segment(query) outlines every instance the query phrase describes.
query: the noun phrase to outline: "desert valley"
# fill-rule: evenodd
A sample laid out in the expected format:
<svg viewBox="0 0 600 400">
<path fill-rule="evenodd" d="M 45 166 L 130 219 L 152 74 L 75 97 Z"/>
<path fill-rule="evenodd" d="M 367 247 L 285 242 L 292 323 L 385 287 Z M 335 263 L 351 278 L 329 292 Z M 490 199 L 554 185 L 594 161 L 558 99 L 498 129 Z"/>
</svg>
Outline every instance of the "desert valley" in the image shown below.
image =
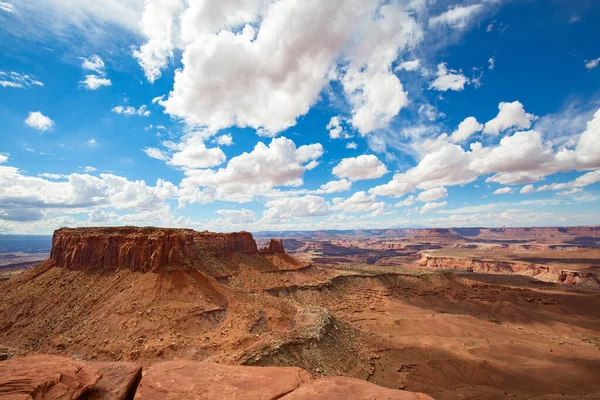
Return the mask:
<svg viewBox="0 0 600 400">
<path fill-rule="evenodd" d="M 137 398 L 347 398 L 524 399 L 592 399 L 600 397 L 600 227 L 559 228 L 441 229 L 411 229 L 348 231 L 229 233 L 225 234 L 178 229 L 120 227 L 60 229 L 54 233 L 50 256 L 31 268 L 28 253 L 19 253 L 29 261 L 8 265 L 12 277 L 0 283 L 0 358 L 0 397 L 15 394 L 37 398 Z M 56 376 L 71 376 L 57 383 Z"/>
</svg>

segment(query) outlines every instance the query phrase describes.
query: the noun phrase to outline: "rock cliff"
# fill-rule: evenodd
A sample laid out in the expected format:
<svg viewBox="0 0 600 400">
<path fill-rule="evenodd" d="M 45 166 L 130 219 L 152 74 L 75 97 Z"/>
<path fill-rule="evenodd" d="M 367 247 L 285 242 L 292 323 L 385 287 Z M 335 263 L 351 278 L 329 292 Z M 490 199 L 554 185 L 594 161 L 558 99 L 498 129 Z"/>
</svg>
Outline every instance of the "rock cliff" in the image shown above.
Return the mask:
<svg viewBox="0 0 600 400">
<path fill-rule="evenodd" d="M 171 270 L 191 267 L 203 255 L 220 256 L 235 253 L 256 254 L 258 250 L 251 233 L 247 232 L 224 233 L 200 232 L 188 229 L 148 228 L 128 227 L 113 228 L 63 228 L 54 232 L 50 261 L 56 266 L 76 270 L 117 269 L 126 269 L 143 272 L 156 272 L 160 270 Z"/>
</svg>

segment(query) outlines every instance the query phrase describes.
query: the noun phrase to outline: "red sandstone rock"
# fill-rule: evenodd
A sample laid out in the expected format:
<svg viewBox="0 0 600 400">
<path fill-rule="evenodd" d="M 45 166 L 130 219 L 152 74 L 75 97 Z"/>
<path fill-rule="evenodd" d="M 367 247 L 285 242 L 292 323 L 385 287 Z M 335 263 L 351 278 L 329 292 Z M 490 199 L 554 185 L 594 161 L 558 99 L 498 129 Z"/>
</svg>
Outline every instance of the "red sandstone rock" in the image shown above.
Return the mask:
<svg viewBox="0 0 600 400">
<path fill-rule="evenodd" d="M 362 380 L 345 377 L 324 377 L 304 384 L 289 394 L 282 397 L 283 400 L 307 400 L 311 399 L 328 400 L 348 399 L 359 400 L 434 400 L 430 396 L 420 393 L 416 393 L 385 388 Z"/>
<path fill-rule="evenodd" d="M 253 367 L 232 366 L 193 361 L 181 360 L 158 363 L 152 366 L 146 371 L 141 381 L 135 396 L 135 400 L 146 400 L 163 399 L 167 400 L 184 399 L 194 400 L 199 399 L 276 399 L 298 388 L 301 384 L 310 380 L 310 375 L 305 371 L 299 368 Z"/>
<path fill-rule="evenodd" d="M 247 232 L 223 233 L 198 232 L 188 229 L 120 227 L 116 228 L 78 228 L 74 229 L 64 228 L 55 231 L 50 259 L 56 266 L 79 270 L 106 269 L 129 269 L 133 271 L 152 272 L 169 269 L 190 268 L 203 251 L 215 255 L 222 255 L 238 252 L 252 254 L 257 252 L 256 244 L 251 234 Z"/>
<path fill-rule="evenodd" d="M 131 398 L 136 389 L 142 373 L 142 367 L 138 364 L 126 362 L 89 362 L 89 366 L 98 370 L 102 376 L 95 386 L 81 396 L 80 400 L 123 400 Z"/>
<path fill-rule="evenodd" d="M 6 361 L 0 362 L 0 398 L 13 400 L 22 399 L 64 400 L 77 399 L 96 384 L 101 377 L 100 373 L 95 369 L 81 362 L 68 358 L 56 356 L 44 355 L 40 356 L 32 356 L 21 358 L 16 358 Z"/>
<path fill-rule="evenodd" d="M 283 239 L 270 239 L 269 246 L 262 249 L 261 248 L 261 252 L 266 253 L 285 253 L 284 247 L 283 244 Z"/>
</svg>

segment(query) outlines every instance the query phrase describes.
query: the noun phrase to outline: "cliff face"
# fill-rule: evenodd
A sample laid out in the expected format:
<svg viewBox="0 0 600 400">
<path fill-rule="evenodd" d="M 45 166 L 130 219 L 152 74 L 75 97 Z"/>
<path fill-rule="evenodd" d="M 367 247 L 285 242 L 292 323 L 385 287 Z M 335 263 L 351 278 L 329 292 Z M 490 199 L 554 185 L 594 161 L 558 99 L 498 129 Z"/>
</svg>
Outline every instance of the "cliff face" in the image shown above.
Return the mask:
<svg viewBox="0 0 600 400">
<path fill-rule="evenodd" d="M 284 247 L 283 244 L 283 239 L 270 239 L 270 241 L 268 247 L 263 248 L 259 251 L 262 253 L 285 253 Z"/>
<path fill-rule="evenodd" d="M 256 244 L 251 234 L 247 232 L 228 233 L 224 234 L 205 232 L 199 232 L 189 229 L 176 229 L 120 227 L 118 228 L 63 228 L 55 231 L 50 259 L 56 266 L 79 270 L 108 269 L 126 269 L 143 272 L 155 272 L 160 270 L 184 268 L 192 266 L 200 250 L 216 256 L 237 252 L 251 254 L 255 254 L 257 250 Z"/>
</svg>

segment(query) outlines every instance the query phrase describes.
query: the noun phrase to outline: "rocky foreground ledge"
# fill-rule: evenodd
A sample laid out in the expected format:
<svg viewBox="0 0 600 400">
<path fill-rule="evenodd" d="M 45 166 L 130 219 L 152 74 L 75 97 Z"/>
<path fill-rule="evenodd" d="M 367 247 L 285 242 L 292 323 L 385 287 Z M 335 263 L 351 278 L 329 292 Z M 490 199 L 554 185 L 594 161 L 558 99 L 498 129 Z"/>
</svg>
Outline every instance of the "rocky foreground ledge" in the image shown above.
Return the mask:
<svg viewBox="0 0 600 400">
<path fill-rule="evenodd" d="M 343 377 L 330 377 L 315 379 L 304 369 L 289 367 L 258 367 L 232 366 L 186 360 L 179 360 L 157 363 L 145 370 L 133 363 L 117 362 L 83 362 L 59 356 L 40 355 L 13 359 L 0 362 L 0 398 L 13 399 L 62 400 L 121 400 L 134 399 L 138 400 L 213 399 L 257 399 L 261 400 L 278 399 L 290 400 L 313 399 L 354 399 L 427 400 L 432 398 L 428 395 L 384 388 L 362 380 Z"/>
</svg>

